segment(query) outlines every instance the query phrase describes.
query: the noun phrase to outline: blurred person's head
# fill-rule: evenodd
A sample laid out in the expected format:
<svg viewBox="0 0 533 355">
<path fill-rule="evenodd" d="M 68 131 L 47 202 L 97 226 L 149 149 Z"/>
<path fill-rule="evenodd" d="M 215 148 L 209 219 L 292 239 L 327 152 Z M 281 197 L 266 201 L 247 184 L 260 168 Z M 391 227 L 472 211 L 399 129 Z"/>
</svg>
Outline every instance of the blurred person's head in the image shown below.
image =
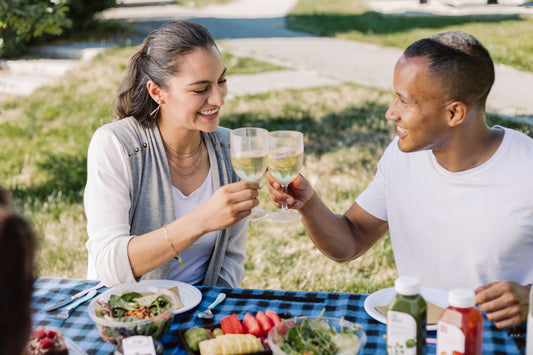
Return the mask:
<svg viewBox="0 0 533 355">
<path fill-rule="evenodd" d="M 30 304 L 34 279 L 34 259 L 35 235 L 32 227 L 26 219 L 12 210 L 8 192 L 0 187 L 0 344 L 0 355 L 16 355 L 21 354 L 28 340 L 31 330 L 31 319 Z"/>
</svg>

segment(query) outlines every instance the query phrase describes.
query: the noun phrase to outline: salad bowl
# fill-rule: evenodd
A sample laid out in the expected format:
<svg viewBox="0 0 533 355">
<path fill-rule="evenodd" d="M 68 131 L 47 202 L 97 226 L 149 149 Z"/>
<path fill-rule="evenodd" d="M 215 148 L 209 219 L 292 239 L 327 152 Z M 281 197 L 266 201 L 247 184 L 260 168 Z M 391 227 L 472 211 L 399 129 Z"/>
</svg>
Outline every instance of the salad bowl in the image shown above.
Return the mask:
<svg viewBox="0 0 533 355">
<path fill-rule="evenodd" d="M 341 318 L 324 317 L 320 316 L 304 316 L 296 317 L 284 320 L 272 328 L 269 333 L 267 339 L 268 344 L 274 355 L 314 354 L 319 355 L 356 355 L 359 351 L 366 343 L 366 335 L 361 326 Z"/>
<path fill-rule="evenodd" d="M 103 339 L 115 345 L 120 344 L 123 338 L 138 335 L 150 336 L 156 340 L 162 338 L 168 331 L 173 319 L 173 310 L 179 301 L 176 295 L 168 290 L 146 285 L 132 283 L 120 285 L 112 288 L 93 299 L 88 307 L 89 316 L 95 323 Z"/>
</svg>

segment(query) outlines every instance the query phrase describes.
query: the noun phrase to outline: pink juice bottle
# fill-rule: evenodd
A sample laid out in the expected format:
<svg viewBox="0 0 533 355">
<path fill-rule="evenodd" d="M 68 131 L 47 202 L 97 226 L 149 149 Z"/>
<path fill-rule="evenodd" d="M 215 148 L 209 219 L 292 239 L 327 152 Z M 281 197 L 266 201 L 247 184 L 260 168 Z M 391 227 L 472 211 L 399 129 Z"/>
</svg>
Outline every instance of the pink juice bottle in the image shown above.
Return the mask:
<svg viewBox="0 0 533 355">
<path fill-rule="evenodd" d="M 439 319 L 437 331 L 437 355 L 482 355 L 483 334 L 484 318 L 475 306 L 475 294 L 472 290 L 462 289 L 454 289 L 449 292 L 448 297 L 449 306 L 443 311 Z"/>
</svg>

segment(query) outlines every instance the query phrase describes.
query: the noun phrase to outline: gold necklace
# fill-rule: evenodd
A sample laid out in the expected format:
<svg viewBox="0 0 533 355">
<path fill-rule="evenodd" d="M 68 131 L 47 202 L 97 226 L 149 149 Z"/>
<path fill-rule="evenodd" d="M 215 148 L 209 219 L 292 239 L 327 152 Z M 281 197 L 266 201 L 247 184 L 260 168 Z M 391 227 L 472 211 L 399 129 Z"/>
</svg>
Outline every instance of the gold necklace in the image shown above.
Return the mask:
<svg viewBox="0 0 533 355">
<path fill-rule="evenodd" d="M 174 151 L 165 143 L 164 144 L 165 149 L 169 165 L 174 167 L 177 169 L 172 169 L 174 173 L 183 178 L 189 178 L 193 176 L 196 172 L 202 160 L 203 156 L 203 138 L 201 137 L 199 145 L 192 151 L 188 153 L 181 153 Z M 195 155 L 199 155 L 195 162 L 189 166 L 180 164 L 178 160 L 189 159 L 195 156 Z M 191 172 L 185 174 L 181 173 L 182 170 L 191 171 Z"/>
</svg>

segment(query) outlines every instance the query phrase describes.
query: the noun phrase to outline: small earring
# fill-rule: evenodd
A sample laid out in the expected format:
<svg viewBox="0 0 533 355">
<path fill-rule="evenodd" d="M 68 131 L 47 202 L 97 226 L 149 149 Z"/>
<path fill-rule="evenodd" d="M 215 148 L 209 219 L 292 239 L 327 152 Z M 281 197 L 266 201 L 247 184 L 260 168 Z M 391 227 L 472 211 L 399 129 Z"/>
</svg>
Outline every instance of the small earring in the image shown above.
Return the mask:
<svg viewBox="0 0 533 355">
<path fill-rule="evenodd" d="M 150 117 L 151 116 L 157 115 L 160 109 L 161 105 L 160 100 L 158 99 L 154 101 L 159 105 L 150 113 Z"/>
</svg>

